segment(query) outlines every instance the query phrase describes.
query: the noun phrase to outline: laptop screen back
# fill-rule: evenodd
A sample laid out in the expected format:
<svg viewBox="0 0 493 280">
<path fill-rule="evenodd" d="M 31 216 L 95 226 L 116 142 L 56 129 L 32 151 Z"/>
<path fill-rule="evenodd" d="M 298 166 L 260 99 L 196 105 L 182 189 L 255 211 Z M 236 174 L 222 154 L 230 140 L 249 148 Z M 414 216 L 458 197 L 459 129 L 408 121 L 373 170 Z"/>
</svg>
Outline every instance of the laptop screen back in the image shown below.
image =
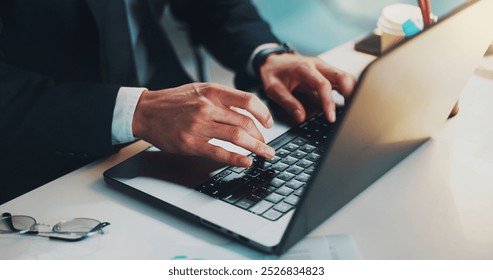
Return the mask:
<svg viewBox="0 0 493 280">
<path fill-rule="evenodd" d="M 386 53 L 367 68 L 361 77 L 333 143 L 324 156 L 308 188 L 289 225 L 278 253 L 283 252 L 346 204 L 428 139 L 442 127 L 461 92 L 493 38 L 493 1 L 473 1 L 459 9 L 433 26 Z"/>
</svg>

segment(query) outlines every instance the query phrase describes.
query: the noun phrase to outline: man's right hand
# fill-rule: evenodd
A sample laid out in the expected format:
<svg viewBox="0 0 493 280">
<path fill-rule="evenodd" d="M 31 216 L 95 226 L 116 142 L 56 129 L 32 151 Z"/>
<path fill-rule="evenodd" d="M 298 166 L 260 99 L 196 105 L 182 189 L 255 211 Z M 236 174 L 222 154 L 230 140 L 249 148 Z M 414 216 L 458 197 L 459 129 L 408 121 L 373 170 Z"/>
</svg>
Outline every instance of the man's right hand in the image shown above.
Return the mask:
<svg viewBox="0 0 493 280">
<path fill-rule="evenodd" d="M 140 98 L 135 111 L 132 124 L 133 134 L 162 150 L 169 152 L 190 155 L 204 156 L 231 165 L 248 167 L 253 163 L 249 157 L 228 151 L 220 147 L 210 144 L 209 140 L 214 138 L 230 142 L 263 157 L 270 158 L 274 157 L 274 150 L 266 144 L 262 135 L 251 118 L 235 111 L 234 107 L 243 109 L 251 113 L 264 127 L 269 128 L 273 126 L 273 119 L 266 106 L 253 94 L 226 87 L 221 85 L 208 83 L 193 83 L 178 87 L 155 91 L 144 91 Z"/>
</svg>

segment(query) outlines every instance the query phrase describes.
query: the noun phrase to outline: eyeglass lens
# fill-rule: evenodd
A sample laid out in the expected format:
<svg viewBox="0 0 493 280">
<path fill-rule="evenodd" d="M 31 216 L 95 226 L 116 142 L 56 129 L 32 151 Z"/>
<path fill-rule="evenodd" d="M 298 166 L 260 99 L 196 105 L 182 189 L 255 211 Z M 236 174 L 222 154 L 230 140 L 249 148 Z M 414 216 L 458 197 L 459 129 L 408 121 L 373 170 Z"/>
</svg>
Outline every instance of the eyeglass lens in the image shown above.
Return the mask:
<svg viewBox="0 0 493 280">
<path fill-rule="evenodd" d="M 61 222 L 55 225 L 52 229 L 54 232 L 61 233 L 73 233 L 75 234 L 80 233 L 78 234 L 86 233 L 92 230 L 102 222 L 99 221 L 94 219 L 86 218 L 74 218 L 76 219 L 66 220 Z"/>
<path fill-rule="evenodd" d="M 36 224 L 36 220 L 34 218 L 27 216 L 20 215 L 12 216 L 8 213 L 4 213 L 2 216 L 0 224 L 0 232 L 3 233 L 10 233 L 15 232 L 20 233 L 24 233 L 28 231 Z"/>
</svg>

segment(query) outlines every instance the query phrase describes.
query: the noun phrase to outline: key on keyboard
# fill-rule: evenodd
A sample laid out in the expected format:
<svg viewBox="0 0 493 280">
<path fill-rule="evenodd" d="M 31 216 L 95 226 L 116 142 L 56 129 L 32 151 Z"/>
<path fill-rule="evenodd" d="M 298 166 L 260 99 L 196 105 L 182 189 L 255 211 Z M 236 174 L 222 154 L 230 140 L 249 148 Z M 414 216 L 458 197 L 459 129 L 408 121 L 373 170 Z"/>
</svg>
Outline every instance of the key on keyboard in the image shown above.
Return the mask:
<svg viewBox="0 0 493 280">
<path fill-rule="evenodd" d="M 306 182 L 308 182 L 315 169 L 316 162 L 320 159 L 324 146 L 335 130 L 334 125 L 328 123 L 323 114 L 319 113 L 299 126 L 291 129 L 268 144 L 277 150 L 274 159 L 264 159 L 250 154 L 254 162 L 251 168 L 229 167 L 196 188 L 196 190 L 273 221 L 277 220 L 296 206 L 305 188 Z M 342 110 L 338 110 L 338 116 L 341 115 Z"/>
</svg>

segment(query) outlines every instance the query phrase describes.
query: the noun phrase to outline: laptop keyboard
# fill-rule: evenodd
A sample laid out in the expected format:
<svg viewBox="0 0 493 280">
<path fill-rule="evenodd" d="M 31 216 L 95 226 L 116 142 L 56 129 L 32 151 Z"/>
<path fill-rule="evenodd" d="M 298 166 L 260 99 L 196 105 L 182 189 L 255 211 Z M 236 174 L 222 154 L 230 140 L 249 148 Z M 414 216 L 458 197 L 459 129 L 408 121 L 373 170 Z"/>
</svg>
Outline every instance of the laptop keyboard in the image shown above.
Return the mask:
<svg viewBox="0 0 493 280">
<path fill-rule="evenodd" d="M 268 144 L 276 150 L 276 156 L 271 159 L 264 159 L 253 154 L 249 155 L 253 159 L 253 164 L 250 168 L 229 167 L 212 177 L 206 182 L 194 188 L 198 191 L 236 206 L 273 221 L 277 220 L 296 207 L 305 189 L 306 184 L 312 175 L 327 143 L 335 130 L 335 125 L 327 122 L 324 113 L 319 113 L 297 127 L 293 128 Z M 342 108 L 336 112 L 339 118 L 342 113 Z"/>
</svg>

